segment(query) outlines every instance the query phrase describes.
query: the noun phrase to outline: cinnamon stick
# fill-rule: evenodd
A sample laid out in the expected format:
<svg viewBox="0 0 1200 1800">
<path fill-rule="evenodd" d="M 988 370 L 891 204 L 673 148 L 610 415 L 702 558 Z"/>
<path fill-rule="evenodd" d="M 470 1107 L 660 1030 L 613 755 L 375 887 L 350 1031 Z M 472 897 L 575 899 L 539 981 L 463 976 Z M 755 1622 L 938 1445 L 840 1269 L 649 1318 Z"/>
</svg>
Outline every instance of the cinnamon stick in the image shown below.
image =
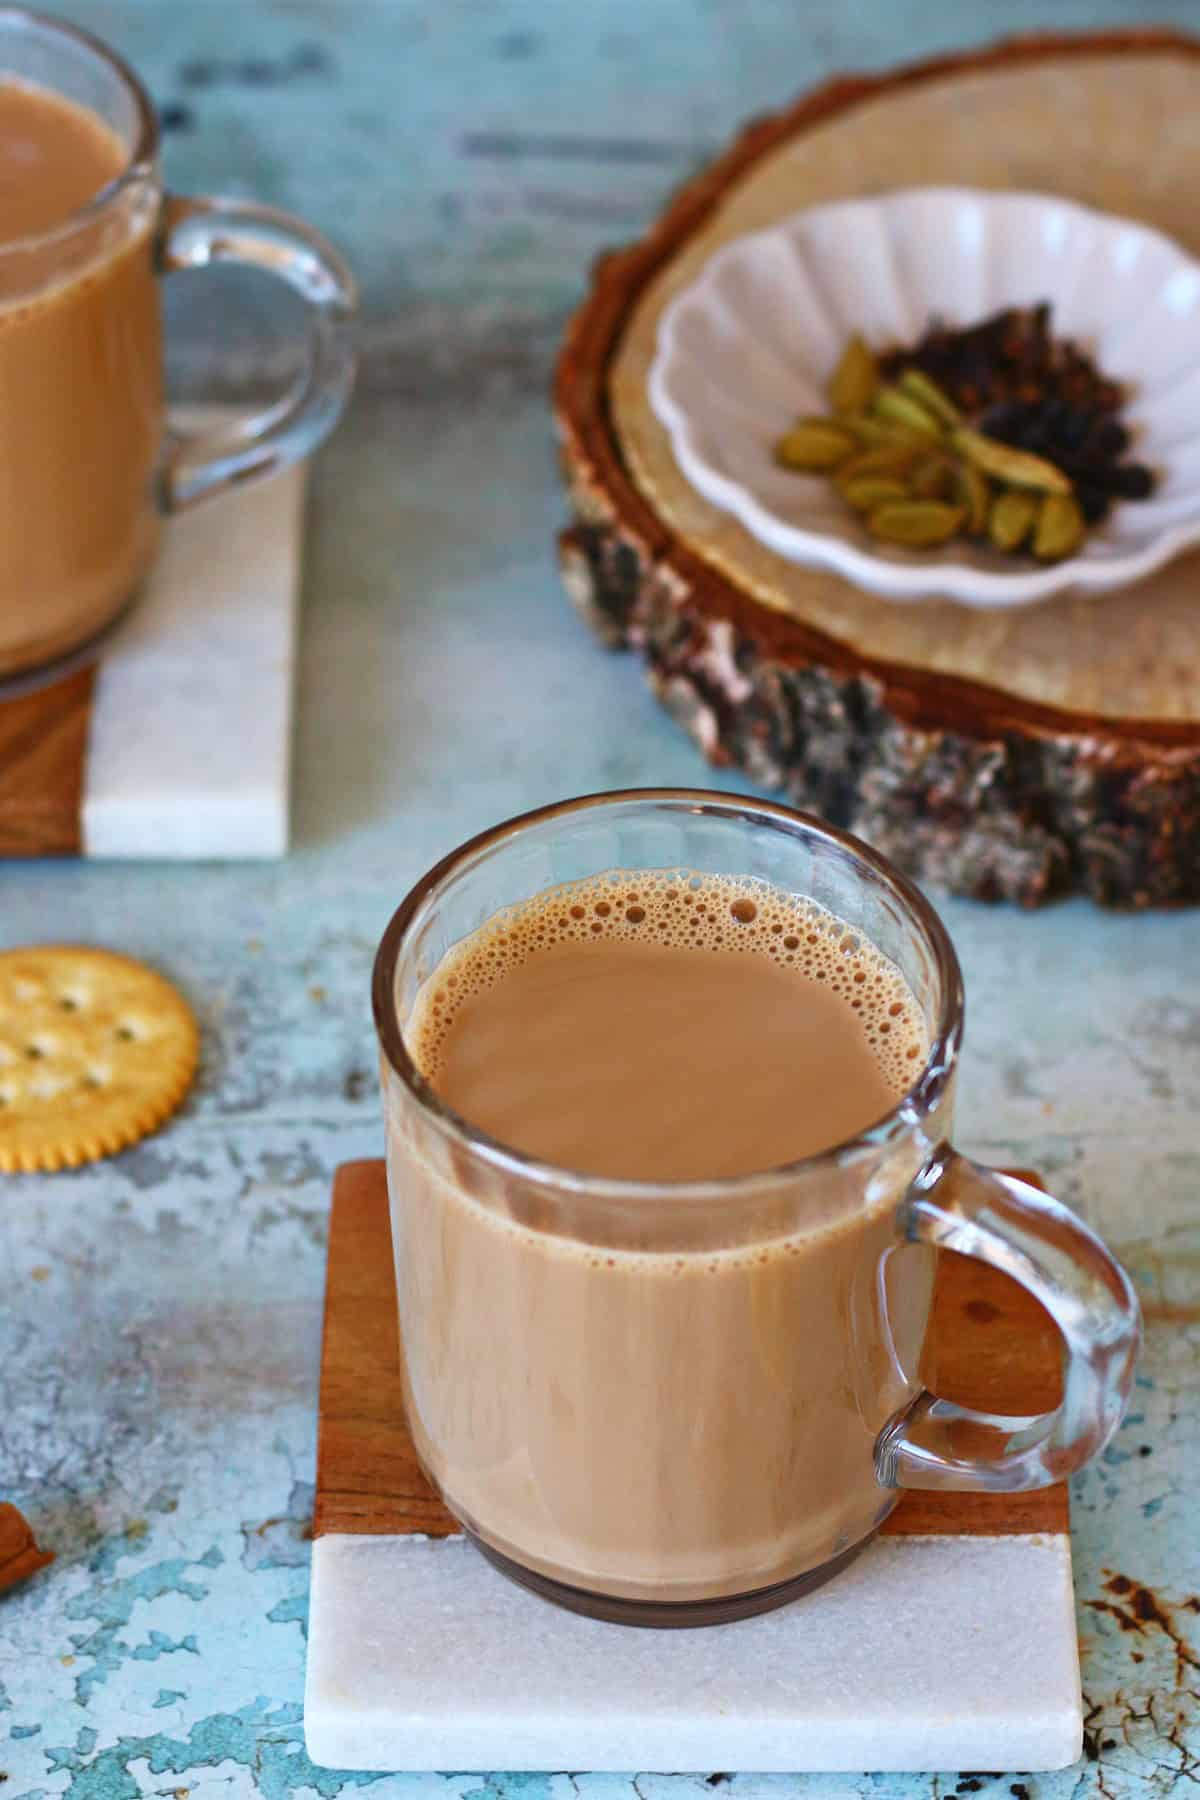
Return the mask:
<svg viewBox="0 0 1200 1800">
<path fill-rule="evenodd" d="M 53 1554 L 40 1549 L 26 1520 L 16 1507 L 8 1503 L 0 1502 L 0 1593 L 14 1586 L 54 1560 Z"/>
</svg>

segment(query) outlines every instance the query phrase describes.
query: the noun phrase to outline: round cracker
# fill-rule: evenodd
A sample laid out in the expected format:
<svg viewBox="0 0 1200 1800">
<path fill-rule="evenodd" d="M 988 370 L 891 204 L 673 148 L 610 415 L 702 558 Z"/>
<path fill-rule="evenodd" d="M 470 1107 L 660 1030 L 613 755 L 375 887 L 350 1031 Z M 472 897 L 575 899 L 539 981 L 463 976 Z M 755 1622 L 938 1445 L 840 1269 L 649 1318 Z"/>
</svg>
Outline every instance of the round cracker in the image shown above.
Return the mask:
<svg viewBox="0 0 1200 1800">
<path fill-rule="evenodd" d="M 193 1014 L 177 990 L 147 966 L 116 953 L 87 947 L 48 945 L 0 951 L 0 1171 L 14 1173 L 74 1167 L 120 1151 L 155 1130 L 180 1104 L 195 1074 L 199 1032 Z"/>
</svg>

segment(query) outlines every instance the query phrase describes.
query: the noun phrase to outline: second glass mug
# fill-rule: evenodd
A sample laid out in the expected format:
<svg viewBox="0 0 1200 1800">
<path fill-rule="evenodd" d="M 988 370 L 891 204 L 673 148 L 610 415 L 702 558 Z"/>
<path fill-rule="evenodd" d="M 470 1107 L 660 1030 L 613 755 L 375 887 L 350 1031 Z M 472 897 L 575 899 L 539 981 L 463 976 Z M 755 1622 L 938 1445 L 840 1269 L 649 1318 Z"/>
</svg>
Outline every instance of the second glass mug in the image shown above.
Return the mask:
<svg viewBox="0 0 1200 1800">
<path fill-rule="evenodd" d="M 316 447 L 339 417 L 353 382 L 351 322 L 357 300 L 353 280 L 337 253 L 314 230 L 274 208 L 240 201 L 166 195 L 159 165 L 158 126 L 150 99 L 134 72 L 101 42 L 66 22 L 16 6 L 0 6 L 0 77 L 54 93 L 96 115 L 118 139 L 124 163 L 115 177 L 62 224 L 0 245 L 0 678 L 56 662 L 95 638 L 132 598 L 155 558 L 161 517 L 235 484 L 290 464 Z M 310 309 L 308 366 L 289 393 L 263 411 L 247 414 L 222 431 L 190 436 L 168 429 L 165 412 L 158 277 L 173 271 L 234 262 L 275 274 L 304 297 Z"/>
<path fill-rule="evenodd" d="M 969 1161 L 948 1144 L 964 1012 L 960 967 L 942 922 L 914 886 L 861 842 L 784 806 L 701 792 L 650 789 L 563 802 L 496 827 L 454 851 L 415 886 L 386 929 L 374 971 L 404 1381 L 411 1429 L 423 1466 L 464 1528 L 505 1572 L 561 1604 L 605 1618 L 650 1625 L 712 1623 L 777 1606 L 837 1572 L 873 1535 L 905 1488 L 1011 1491 L 1059 1482 L 1101 1450 L 1119 1424 L 1131 1383 L 1141 1322 L 1130 1280 L 1090 1228 L 1060 1203 L 1016 1179 Z M 541 1164 L 490 1139 L 444 1105 L 413 1063 L 403 1035 L 420 989 L 449 948 L 496 914 L 541 892 L 609 871 L 734 874 L 819 903 L 898 965 L 921 1008 L 931 1049 L 895 1110 L 859 1138 L 785 1167 L 720 1181 L 658 1184 L 602 1179 Z M 977 1413 L 923 1391 L 918 1377 L 937 1246 L 978 1258 L 1016 1279 L 1046 1307 L 1063 1337 L 1063 1399 L 1053 1412 L 1018 1418 Z M 841 1249 L 805 1262 L 833 1233 Z M 654 1277 L 693 1268 L 696 1282 Z"/>
</svg>

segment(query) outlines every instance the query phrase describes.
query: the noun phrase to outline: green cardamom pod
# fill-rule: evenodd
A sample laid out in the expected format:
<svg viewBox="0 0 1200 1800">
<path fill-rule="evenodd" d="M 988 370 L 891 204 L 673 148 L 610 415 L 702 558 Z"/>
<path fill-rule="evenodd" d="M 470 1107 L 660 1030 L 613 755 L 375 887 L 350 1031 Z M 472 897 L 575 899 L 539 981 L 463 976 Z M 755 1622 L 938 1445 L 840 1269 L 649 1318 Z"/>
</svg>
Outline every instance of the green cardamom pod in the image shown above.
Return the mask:
<svg viewBox="0 0 1200 1800">
<path fill-rule="evenodd" d="M 945 543 L 959 531 L 965 518 L 963 509 L 939 501 L 897 500 L 886 502 L 871 512 L 868 518 L 868 528 L 873 536 L 883 542 L 915 548 L 927 548 Z"/>
<path fill-rule="evenodd" d="M 821 418 L 810 418 L 799 421 L 777 441 L 774 450 L 776 462 L 789 469 L 810 472 L 822 472 L 836 467 L 853 454 L 858 447 L 857 440 L 851 432 L 832 420 Z"/>
<path fill-rule="evenodd" d="M 963 462 L 957 465 L 955 473 L 956 497 L 959 503 L 965 507 L 967 513 L 966 530 L 971 536 L 980 536 L 986 531 L 991 508 L 992 496 L 989 483 L 980 470 L 970 463 Z"/>
<path fill-rule="evenodd" d="M 1000 493 L 992 504 L 988 520 L 988 537 L 995 547 L 1006 552 L 1015 551 L 1022 545 L 1032 528 L 1037 510 L 1037 501 L 1032 492 L 1010 489 Z"/>
<path fill-rule="evenodd" d="M 941 441 L 943 434 L 942 426 L 936 417 L 910 395 L 897 386 L 885 386 L 877 392 L 873 404 L 874 413 L 879 418 L 899 425 L 927 439 Z"/>
<path fill-rule="evenodd" d="M 952 466 L 939 454 L 933 454 L 923 458 L 912 467 L 908 480 L 908 491 L 911 498 L 925 500 L 940 500 L 953 498 L 954 474 Z"/>
<path fill-rule="evenodd" d="M 887 501 L 907 499 L 908 491 L 903 481 L 897 477 L 884 475 L 860 475 L 853 478 L 839 478 L 837 485 L 843 497 L 855 511 L 868 512 Z"/>
<path fill-rule="evenodd" d="M 913 450 L 927 449 L 929 445 L 929 435 L 927 431 L 913 431 L 893 421 L 862 414 L 841 419 L 837 422 L 854 431 L 861 444 L 867 448 L 903 446 Z"/>
<path fill-rule="evenodd" d="M 964 427 L 954 432 L 952 438 L 953 446 L 987 475 L 1011 485 L 1047 493 L 1071 494 L 1071 481 L 1054 463 L 1027 451 L 1023 451 Z"/>
<path fill-rule="evenodd" d="M 1043 499 L 1039 509 L 1032 547 L 1034 555 L 1041 561 L 1057 561 L 1069 556 L 1079 547 L 1085 533 L 1085 525 L 1081 510 L 1073 495 L 1050 494 Z"/>
<path fill-rule="evenodd" d="M 875 475 L 898 476 L 906 473 L 918 452 L 915 446 L 901 443 L 888 443 L 860 452 L 838 470 L 839 483 L 860 476 Z"/>
<path fill-rule="evenodd" d="M 935 381 L 921 370 L 911 368 L 904 370 L 899 379 L 899 384 L 903 391 L 916 401 L 939 422 L 952 428 L 963 424 L 963 416 L 958 407 Z"/>
<path fill-rule="evenodd" d="M 877 365 L 869 348 L 861 336 L 855 333 L 847 344 L 831 378 L 828 390 L 830 403 L 838 414 L 854 414 L 862 412 L 870 405 L 879 381 Z"/>
</svg>

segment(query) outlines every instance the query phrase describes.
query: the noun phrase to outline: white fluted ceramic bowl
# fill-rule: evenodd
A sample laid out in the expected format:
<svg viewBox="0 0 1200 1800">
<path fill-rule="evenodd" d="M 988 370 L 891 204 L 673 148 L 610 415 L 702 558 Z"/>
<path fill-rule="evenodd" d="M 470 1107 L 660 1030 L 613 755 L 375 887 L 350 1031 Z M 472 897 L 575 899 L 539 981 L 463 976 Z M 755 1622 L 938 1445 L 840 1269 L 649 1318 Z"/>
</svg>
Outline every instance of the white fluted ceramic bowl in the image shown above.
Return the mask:
<svg viewBox="0 0 1200 1800">
<path fill-rule="evenodd" d="M 1097 591 L 1137 581 L 1200 539 L 1200 265 L 1157 231 L 1050 196 L 944 188 L 907 190 L 814 208 L 724 246 L 662 315 L 649 395 L 684 473 L 705 498 L 736 516 L 757 539 L 795 563 L 826 568 L 894 601 L 942 596 L 976 607 L 1018 606 L 1069 590 Z M 891 550 L 875 543 L 825 480 L 779 469 L 771 447 L 798 414 L 826 412 L 825 385 L 848 336 L 857 330 L 872 344 L 913 343 L 936 315 L 952 325 L 968 325 L 1001 308 L 1051 301 L 1053 333 L 1081 341 L 1104 373 L 1129 385 L 1132 394 L 1123 416 L 1135 431 L 1134 455 L 1160 472 L 1151 500 L 1119 503 L 1073 557 L 1048 567 L 1032 566 L 963 540 L 934 551 Z"/>
</svg>

